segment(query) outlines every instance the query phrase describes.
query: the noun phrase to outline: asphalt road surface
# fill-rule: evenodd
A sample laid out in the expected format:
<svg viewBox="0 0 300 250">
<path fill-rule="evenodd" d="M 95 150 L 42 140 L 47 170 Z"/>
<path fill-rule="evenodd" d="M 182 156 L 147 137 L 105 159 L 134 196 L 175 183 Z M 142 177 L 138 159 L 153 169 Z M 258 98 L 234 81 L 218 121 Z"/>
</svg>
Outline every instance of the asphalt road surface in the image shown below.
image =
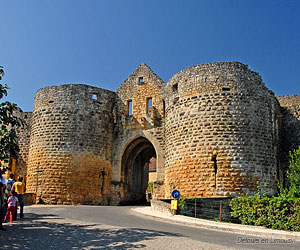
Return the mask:
<svg viewBox="0 0 300 250">
<path fill-rule="evenodd" d="M 300 242 L 296 241 L 286 241 L 275 239 L 265 239 L 252 236 L 241 235 L 216 231 L 163 222 L 159 220 L 134 213 L 131 209 L 133 207 L 121 206 L 117 207 L 91 206 L 44 206 L 29 206 L 25 207 L 25 218 L 16 222 L 4 224 L 6 232 L 0 231 L 0 250 L 21 249 L 40 250 L 55 249 L 148 249 L 250 249 L 300 249 Z"/>
</svg>

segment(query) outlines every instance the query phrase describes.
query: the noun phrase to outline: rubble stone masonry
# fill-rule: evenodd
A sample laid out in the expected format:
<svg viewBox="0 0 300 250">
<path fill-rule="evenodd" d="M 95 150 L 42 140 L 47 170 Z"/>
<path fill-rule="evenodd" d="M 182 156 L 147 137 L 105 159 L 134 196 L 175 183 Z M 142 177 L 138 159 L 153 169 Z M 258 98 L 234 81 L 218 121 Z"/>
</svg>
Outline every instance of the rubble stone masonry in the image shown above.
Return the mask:
<svg viewBox="0 0 300 250">
<path fill-rule="evenodd" d="M 280 178 L 284 183 L 286 171 L 289 165 L 289 152 L 299 147 L 300 143 L 300 95 L 287 95 L 285 96 L 281 96 L 277 97 L 280 103 L 281 107 L 281 116 L 282 114 L 281 120 L 282 126 L 280 138 L 281 141 L 280 162 L 281 160 L 282 170 Z"/>
<path fill-rule="evenodd" d="M 240 63 L 214 63 L 195 66 L 182 71 L 171 78 L 166 87 L 167 96 L 166 125 L 166 165 L 168 170 L 166 177 L 172 188 L 181 189 L 183 195 L 189 197 L 215 197 L 235 194 L 239 195 L 243 192 L 256 191 L 257 181 L 263 183 L 269 183 L 269 187 L 274 190 L 276 186 L 278 163 L 276 159 L 278 143 L 278 127 L 276 123 L 280 110 L 275 96 L 266 89 L 259 76 Z"/>
<path fill-rule="evenodd" d="M 105 90 L 85 85 L 74 85 L 65 85 L 42 88 L 36 94 L 32 122 L 27 177 L 27 192 L 36 193 L 36 197 L 43 200 L 46 204 L 85 204 L 87 203 L 98 204 L 102 202 L 102 195 L 109 190 L 107 187 L 111 179 L 111 164 L 112 142 L 113 119 L 111 110 L 114 104 L 115 93 Z"/>
<path fill-rule="evenodd" d="M 6 177 L 8 177 L 10 173 L 14 173 L 16 180 L 18 176 L 22 176 L 26 179 L 27 172 L 28 160 L 30 141 L 31 126 L 32 116 L 32 112 L 23 112 L 19 109 L 16 113 L 23 121 L 23 125 L 18 128 L 17 133 L 18 137 L 19 155 L 16 159 L 12 159 L 10 172 L 9 170 Z"/>
<path fill-rule="evenodd" d="M 115 173 L 115 180 L 120 183 L 120 192 L 121 200 L 129 200 L 128 193 L 135 192 L 129 184 L 131 178 L 136 179 L 134 176 L 126 177 L 139 171 L 132 169 L 134 165 L 124 161 L 126 157 L 130 160 L 136 157 L 138 153 L 144 154 L 143 161 L 148 161 L 147 169 L 149 166 L 150 160 L 153 156 L 157 159 L 156 178 L 157 189 L 162 187 L 165 174 L 164 155 L 164 90 L 165 84 L 148 66 L 143 63 L 118 87 L 117 94 L 118 98 L 117 107 L 119 119 L 115 125 L 114 150 L 113 162 Z M 156 198 L 164 198 L 162 191 L 158 192 Z M 130 101 L 133 109 L 130 115 L 128 104 Z M 138 138 L 144 138 L 150 143 L 146 143 Z M 131 180 L 137 182 L 141 182 L 141 180 Z M 139 164 L 145 166 L 145 162 Z M 144 191 L 141 197 L 145 196 Z"/>
<path fill-rule="evenodd" d="M 41 200 L 48 204 L 97 204 L 106 205 L 119 204 L 143 200 L 149 179 L 149 163 L 151 167 L 154 193 L 154 199 L 169 199 L 172 189 L 178 189 L 183 196 L 199 198 L 224 197 L 256 192 L 257 181 L 268 184 L 271 191 L 275 192 L 278 179 L 283 182 L 288 162 L 286 153 L 300 144 L 300 95 L 275 97 L 274 93 L 266 88 L 259 75 L 249 70 L 248 66 L 237 62 L 222 62 L 197 65 L 178 72 L 166 84 L 143 62 L 120 86 L 116 92 L 106 90 L 82 84 L 68 84 L 42 88 L 36 93 L 33 112 L 20 113 L 27 125 L 18 131 L 19 137 L 20 153 L 15 165 L 14 171 L 27 176 L 27 192 L 36 194 L 36 201 Z"/>
</svg>

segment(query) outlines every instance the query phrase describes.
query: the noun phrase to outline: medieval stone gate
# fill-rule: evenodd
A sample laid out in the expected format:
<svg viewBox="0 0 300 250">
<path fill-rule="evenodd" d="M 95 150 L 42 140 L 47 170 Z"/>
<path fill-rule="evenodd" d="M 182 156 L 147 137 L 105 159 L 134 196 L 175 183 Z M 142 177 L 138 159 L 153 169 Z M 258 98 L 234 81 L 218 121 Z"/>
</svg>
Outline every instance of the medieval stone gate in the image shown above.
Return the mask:
<svg viewBox="0 0 300 250">
<path fill-rule="evenodd" d="M 156 153 L 154 148 L 150 141 L 144 137 L 138 137 L 138 138 L 130 142 L 126 148 L 124 153 L 122 157 L 121 182 L 124 183 L 124 191 L 125 197 L 121 199 L 125 202 L 141 202 L 145 201 L 145 195 L 149 180 L 149 169 L 150 159 L 155 158 L 156 160 Z"/>
<path fill-rule="evenodd" d="M 149 176 L 149 160 L 156 157 L 156 164 L 154 182 L 154 199 L 169 199 L 171 189 L 178 189 L 186 197 L 217 198 L 256 192 L 256 182 L 269 183 L 269 188 L 275 193 L 279 176 L 283 180 L 288 161 L 288 152 L 300 144 L 300 95 L 276 97 L 273 92 L 267 89 L 258 73 L 251 71 L 248 66 L 237 62 L 219 62 L 192 66 L 177 73 L 165 84 L 144 62 L 121 84 L 116 92 L 81 84 L 67 84 L 42 88 L 36 92 L 33 112 L 20 112 L 27 125 L 18 132 L 19 138 L 20 153 L 14 168 L 14 173 L 26 175 L 27 191 L 48 204 L 120 204 L 144 199 Z"/>
</svg>

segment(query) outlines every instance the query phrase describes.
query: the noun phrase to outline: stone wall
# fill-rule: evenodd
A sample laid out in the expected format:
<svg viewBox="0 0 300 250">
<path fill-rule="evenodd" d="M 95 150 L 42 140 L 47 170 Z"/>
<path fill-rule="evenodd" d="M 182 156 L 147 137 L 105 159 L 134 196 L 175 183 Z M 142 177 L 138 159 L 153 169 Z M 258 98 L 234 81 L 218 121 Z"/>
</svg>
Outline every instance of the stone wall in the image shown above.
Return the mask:
<svg viewBox="0 0 300 250">
<path fill-rule="evenodd" d="M 37 199 L 49 204 L 119 204 L 143 198 L 149 176 L 150 159 L 156 159 L 156 170 L 150 178 L 154 183 L 154 199 L 169 199 L 172 189 L 178 189 L 183 196 L 200 198 L 223 197 L 256 191 L 257 182 L 269 183 L 270 191 L 275 192 L 278 177 L 284 178 L 284 170 L 288 165 L 287 152 L 300 144 L 299 106 L 300 96 L 285 96 L 276 98 L 273 93 L 266 88 L 258 74 L 249 70 L 248 66 L 237 62 L 226 62 L 197 65 L 183 70 L 173 76 L 166 85 L 144 62 L 123 82 L 115 93 L 107 90 L 80 84 L 71 84 L 42 88 L 36 93 L 33 113 L 20 113 L 27 125 L 18 131 L 20 151 L 19 158 L 12 163 L 15 167 L 15 174 L 27 175 L 27 192 L 33 193 Z M 129 111 L 129 103 L 132 103 L 132 112 Z"/>
<path fill-rule="evenodd" d="M 170 200 L 151 200 L 151 209 L 155 210 L 171 215 L 172 213 L 171 207 L 171 203 Z"/>
<path fill-rule="evenodd" d="M 178 213 L 178 214 L 187 216 L 192 217 L 211 220 L 220 221 L 220 215 L 221 217 L 221 221 L 226 222 L 232 222 L 239 223 L 238 219 L 232 218 L 230 213 L 232 212 L 230 205 L 232 198 L 197 198 L 195 199 L 186 199 L 184 208 L 179 208 Z"/>
<path fill-rule="evenodd" d="M 74 84 L 49 87 L 41 89 L 36 93 L 34 106 L 29 154 L 27 181 L 27 192 L 36 193 L 37 199 L 41 199 L 48 204 L 105 204 L 109 203 L 111 192 L 109 184 L 112 178 L 111 156 L 112 146 L 113 117 L 112 113 L 115 97 L 115 93 L 105 90 L 85 85 Z"/>
<path fill-rule="evenodd" d="M 275 191 L 278 168 L 277 158 L 278 144 L 278 127 L 276 122 L 280 112 L 278 103 L 274 95 L 267 90 L 258 74 L 250 71 L 247 66 L 239 63 L 215 63 L 195 66 L 182 71 L 171 78 L 166 87 L 167 100 L 166 115 L 166 180 L 171 189 L 179 189 L 185 197 L 215 197 L 232 195 L 256 191 L 257 181 L 270 184 L 271 190 Z"/>
<path fill-rule="evenodd" d="M 14 113 L 15 117 L 16 116 L 23 121 L 22 122 L 21 126 L 16 129 L 16 134 L 18 138 L 18 143 L 19 151 L 17 156 L 15 157 L 11 157 L 10 161 L 7 166 L 9 167 L 8 171 L 6 172 L 5 177 L 6 179 L 10 178 L 10 173 L 14 174 L 16 181 L 18 177 L 19 176 L 23 176 L 25 183 L 26 181 L 28 159 L 30 140 L 31 126 L 31 122 L 32 112 L 24 112 L 20 109 L 17 109 Z"/>
<path fill-rule="evenodd" d="M 24 124 L 17 131 L 19 149 L 19 153 L 17 159 L 13 159 L 12 166 L 12 170 L 11 172 L 15 174 L 15 178 L 20 175 L 23 176 L 23 177 L 26 182 L 27 168 L 28 162 L 29 148 L 30 142 L 31 128 L 32 112 L 21 112 L 17 115 L 23 120 Z"/>
<path fill-rule="evenodd" d="M 157 158 L 157 169 L 155 181 L 161 184 L 164 180 L 164 137 L 163 133 L 164 121 L 164 82 L 146 65 L 143 62 L 120 86 L 116 92 L 118 96 L 117 103 L 117 121 L 115 125 L 113 161 L 115 183 L 119 183 L 120 197 L 121 200 L 126 200 L 126 194 L 128 191 L 126 188 L 127 184 L 125 180 L 128 176 L 131 166 L 124 166 L 132 164 L 122 163 L 122 160 L 127 148 L 140 138 L 144 138 L 141 142 L 151 144 L 155 151 L 152 156 L 149 148 L 147 156 L 145 153 L 145 159 L 149 156 Z M 140 152 L 144 146 L 140 143 L 131 149 Z M 130 100 L 132 104 L 132 114 L 129 113 L 128 106 Z M 148 100 L 152 99 L 152 105 L 148 108 Z M 125 168 L 129 168 L 128 172 Z"/>
<path fill-rule="evenodd" d="M 281 181 L 284 182 L 285 177 L 287 169 L 289 165 L 289 152 L 299 147 L 300 145 L 300 95 L 287 95 L 285 96 L 278 96 L 277 98 L 279 101 L 282 108 L 281 109 L 282 116 L 281 121 L 281 128 L 282 126 L 281 135 L 281 148 L 280 153 L 281 151 L 280 157 L 282 173 L 281 174 Z"/>
</svg>

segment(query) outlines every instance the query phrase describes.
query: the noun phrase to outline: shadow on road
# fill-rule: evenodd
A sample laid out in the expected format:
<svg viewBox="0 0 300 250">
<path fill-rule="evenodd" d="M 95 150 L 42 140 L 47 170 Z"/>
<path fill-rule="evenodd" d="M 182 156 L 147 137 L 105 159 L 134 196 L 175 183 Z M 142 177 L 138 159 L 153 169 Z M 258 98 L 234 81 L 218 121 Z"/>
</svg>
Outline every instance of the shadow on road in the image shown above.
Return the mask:
<svg viewBox="0 0 300 250">
<path fill-rule="evenodd" d="M 7 228 L 6 232 L 0 232 L 0 250 L 13 249 L 28 249 L 32 250 L 37 249 L 105 249 L 131 249 L 147 247 L 141 242 L 147 240 L 153 240 L 158 237 L 167 236 L 180 236 L 175 234 L 151 230 L 132 228 L 105 228 L 101 229 L 99 224 L 92 224 L 76 225 L 72 223 L 64 222 L 63 219 L 55 215 L 47 214 L 40 215 L 27 213 L 26 215 L 26 219 L 10 224 L 3 224 Z"/>
</svg>

